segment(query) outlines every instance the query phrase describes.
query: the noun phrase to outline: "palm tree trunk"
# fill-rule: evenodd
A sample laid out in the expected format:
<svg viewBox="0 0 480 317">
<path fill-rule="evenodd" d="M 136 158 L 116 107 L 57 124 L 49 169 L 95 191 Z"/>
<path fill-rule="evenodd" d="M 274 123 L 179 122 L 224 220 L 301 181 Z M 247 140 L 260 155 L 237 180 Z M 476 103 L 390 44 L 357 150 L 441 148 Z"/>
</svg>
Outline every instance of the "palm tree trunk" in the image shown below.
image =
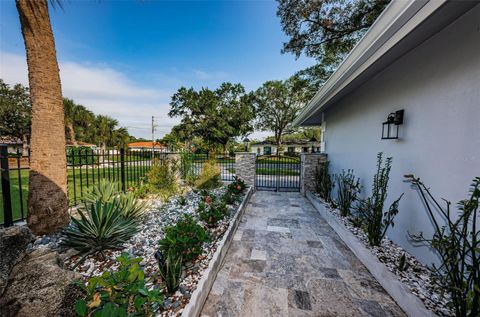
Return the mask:
<svg viewBox="0 0 480 317">
<path fill-rule="evenodd" d="M 30 146 L 31 156 L 31 168 L 29 178 L 29 188 L 27 224 L 35 234 L 43 234 L 56 231 L 69 223 L 67 192 L 66 145 L 65 134 L 64 113 L 60 79 L 54 40 L 49 17 L 47 0 L 16 0 L 26 51 L 32 113 L 31 142 Z"/>
<path fill-rule="evenodd" d="M 77 142 L 75 137 L 75 133 L 73 123 L 69 123 L 68 125 L 69 135 L 70 140 L 74 146 L 77 146 Z"/>
</svg>

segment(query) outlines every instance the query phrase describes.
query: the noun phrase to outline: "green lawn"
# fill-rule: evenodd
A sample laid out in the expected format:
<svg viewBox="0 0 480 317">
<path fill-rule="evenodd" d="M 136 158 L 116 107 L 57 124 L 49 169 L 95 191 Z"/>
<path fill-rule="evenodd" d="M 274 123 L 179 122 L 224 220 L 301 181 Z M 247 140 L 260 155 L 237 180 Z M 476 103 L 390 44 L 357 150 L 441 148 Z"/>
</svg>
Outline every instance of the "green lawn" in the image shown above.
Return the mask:
<svg viewBox="0 0 480 317">
<path fill-rule="evenodd" d="M 297 176 L 299 175 L 299 171 L 297 171 L 289 169 L 267 168 L 257 167 L 256 169 L 256 173 L 259 175 L 274 175 L 293 176 Z"/>
<path fill-rule="evenodd" d="M 100 180 L 105 178 L 114 181 L 120 182 L 121 177 L 120 172 L 120 165 L 119 167 L 87 169 L 83 166 L 81 170 L 77 167 L 73 171 L 72 167 L 68 169 L 68 194 L 70 205 L 74 205 L 76 198 L 77 204 L 84 190 L 90 188 Z M 13 220 L 20 219 L 22 214 L 21 209 L 23 203 L 23 212 L 25 217 L 27 210 L 28 186 L 28 170 L 21 170 L 19 177 L 18 170 L 10 170 L 10 188 L 12 204 Z M 125 176 L 127 188 L 135 185 L 137 180 L 144 176 L 150 167 L 146 166 L 125 166 Z M 3 199 L 0 198 L 0 223 L 4 222 L 3 203 Z M 21 193 L 22 197 L 20 199 L 20 184 L 19 179 L 21 182 Z M 0 187 L 0 197 L 1 195 L 1 185 Z"/>
<path fill-rule="evenodd" d="M 271 156 L 261 156 L 257 157 L 257 162 L 261 163 L 262 164 L 268 164 L 266 163 L 273 164 L 281 164 L 296 163 L 300 163 L 300 157 L 280 156 L 281 157 L 273 155 Z"/>
</svg>

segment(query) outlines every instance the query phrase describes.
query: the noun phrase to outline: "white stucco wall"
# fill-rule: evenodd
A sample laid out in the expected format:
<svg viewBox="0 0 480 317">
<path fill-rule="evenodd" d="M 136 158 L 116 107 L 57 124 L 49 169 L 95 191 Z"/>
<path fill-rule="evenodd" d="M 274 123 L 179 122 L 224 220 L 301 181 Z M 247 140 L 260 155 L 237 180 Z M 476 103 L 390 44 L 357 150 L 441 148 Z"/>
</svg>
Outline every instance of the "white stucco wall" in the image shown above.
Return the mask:
<svg viewBox="0 0 480 317">
<path fill-rule="evenodd" d="M 470 183 L 474 176 L 480 176 L 480 5 L 470 11 L 427 41 L 398 60 L 381 73 L 325 112 L 326 128 L 325 134 L 326 150 L 334 173 L 344 169 L 353 168 L 362 181 L 364 188 L 369 195 L 378 152 L 383 151 L 385 155 L 393 157 L 388 204 L 402 193 L 406 193 L 400 204 L 400 212 L 395 221 L 395 227 L 387 233 L 390 237 L 425 263 L 430 263 L 436 257 L 424 247 L 413 247 L 406 233 L 422 231 L 429 237 L 432 232 L 432 227 L 418 195 L 403 179 L 403 174 L 412 173 L 422 178 L 436 196 L 450 199 L 454 204 L 467 196 Z M 405 108 L 404 124 L 400 128 L 401 139 L 397 140 L 381 140 L 382 123 L 389 113 Z"/>
</svg>

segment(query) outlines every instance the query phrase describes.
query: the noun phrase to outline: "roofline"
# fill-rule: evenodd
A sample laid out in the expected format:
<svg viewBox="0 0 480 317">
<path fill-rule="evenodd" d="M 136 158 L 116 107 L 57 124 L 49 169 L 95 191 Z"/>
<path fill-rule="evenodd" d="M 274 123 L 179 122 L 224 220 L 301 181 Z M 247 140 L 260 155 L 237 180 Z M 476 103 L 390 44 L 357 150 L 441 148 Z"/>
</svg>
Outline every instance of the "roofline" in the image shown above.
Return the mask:
<svg viewBox="0 0 480 317">
<path fill-rule="evenodd" d="M 347 56 L 344 60 L 307 105 L 294 120 L 292 124 L 297 127 L 302 125 L 309 118 L 325 106 L 330 100 L 398 43 L 413 30 L 417 27 L 433 13 L 447 2 L 447 0 L 410 0 L 406 1 L 392 1 L 385 9 L 370 28 Z"/>
</svg>

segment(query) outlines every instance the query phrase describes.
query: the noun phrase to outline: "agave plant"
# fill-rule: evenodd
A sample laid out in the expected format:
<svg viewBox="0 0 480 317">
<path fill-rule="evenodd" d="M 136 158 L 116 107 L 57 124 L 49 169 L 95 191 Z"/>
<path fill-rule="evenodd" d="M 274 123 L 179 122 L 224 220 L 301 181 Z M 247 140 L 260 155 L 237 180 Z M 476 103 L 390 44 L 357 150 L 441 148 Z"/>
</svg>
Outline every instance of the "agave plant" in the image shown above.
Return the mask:
<svg viewBox="0 0 480 317">
<path fill-rule="evenodd" d="M 72 217 L 72 224 L 63 231 L 62 245 L 73 248 L 85 254 L 92 254 L 107 249 L 118 249 L 138 231 L 139 221 L 133 218 L 126 217 L 122 205 L 116 198 L 111 201 L 105 202 L 100 200 L 94 203 L 89 204 L 78 210 L 79 218 Z"/>
</svg>

